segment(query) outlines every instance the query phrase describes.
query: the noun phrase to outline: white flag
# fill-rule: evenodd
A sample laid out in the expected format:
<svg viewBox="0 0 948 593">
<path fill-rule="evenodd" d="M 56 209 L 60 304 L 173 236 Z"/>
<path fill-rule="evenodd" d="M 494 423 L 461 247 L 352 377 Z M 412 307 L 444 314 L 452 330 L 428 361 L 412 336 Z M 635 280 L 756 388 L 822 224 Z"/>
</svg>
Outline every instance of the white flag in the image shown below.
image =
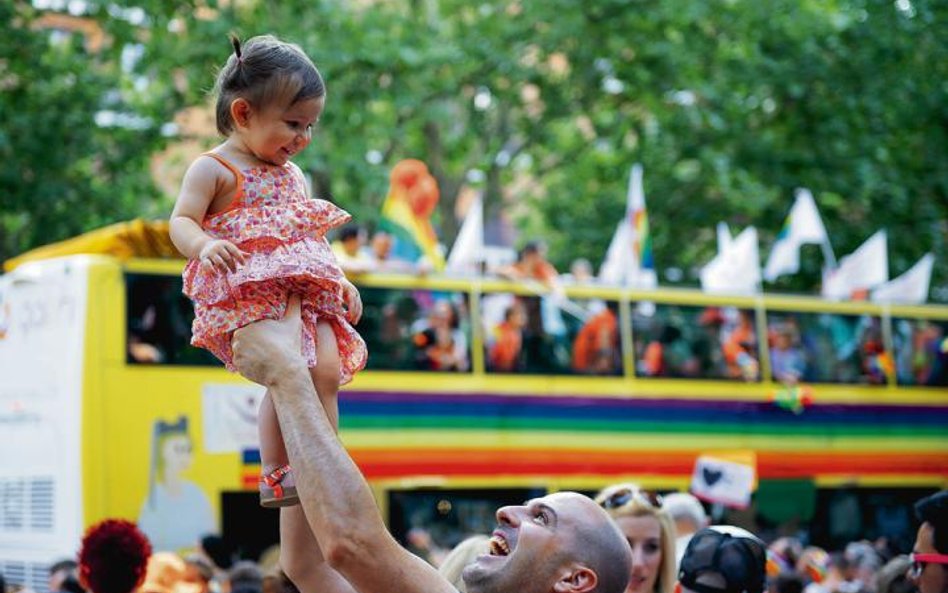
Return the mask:
<svg viewBox="0 0 948 593">
<path fill-rule="evenodd" d="M 751 225 L 733 239 L 701 270 L 700 277 L 702 290 L 709 293 L 730 294 L 758 294 L 761 278 L 757 230 Z"/>
<path fill-rule="evenodd" d="M 477 274 L 481 263 L 484 258 L 484 242 L 483 203 L 482 194 L 478 193 L 470 205 L 446 263 L 446 272 L 456 274 Z"/>
<path fill-rule="evenodd" d="M 731 243 L 732 239 L 729 228 L 726 222 L 719 222 L 716 227 L 717 241 L 717 249 L 719 254 L 724 252 Z"/>
<path fill-rule="evenodd" d="M 627 221 L 625 218 L 619 223 L 607 250 L 606 256 L 600 268 L 598 279 L 605 284 L 621 285 L 625 283 L 626 271 L 630 265 L 629 260 L 633 258 L 630 235 L 631 231 Z"/>
<path fill-rule="evenodd" d="M 811 193 L 805 189 L 799 189 L 796 193 L 795 202 L 781 229 L 765 266 L 764 277 L 768 282 L 772 282 L 782 275 L 796 273 L 799 269 L 799 249 L 804 244 L 823 244 L 828 248 L 829 244 L 828 237 Z"/>
<path fill-rule="evenodd" d="M 824 298 L 835 299 L 847 299 L 852 298 L 854 292 L 873 288 L 888 281 L 887 236 L 885 230 L 880 230 L 868 239 L 853 253 L 841 259 L 838 269 L 824 271 L 823 277 L 823 285 L 821 293 Z"/>
<path fill-rule="evenodd" d="M 600 269 L 599 279 L 605 283 L 633 286 L 640 288 L 653 288 L 657 286 L 657 277 L 654 267 L 652 253 L 651 238 L 643 188 L 643 171 L 641 165 L 637 163 L 631 169 L 627 198 L 627 204 L 625 216 L 619 224 L 607 251 L 606 257 Z"/>
<path fill-rule="evenodd" d="M 924 304 L 927 300 L 933 266 L 935 259 L 933 254 L 929 253 L 922 257 L 914 266 L 897 278 L 880 285 L 872 291 L 871 300 L 877 302 L 901 303 L 910 304 Z"/>
</svg>

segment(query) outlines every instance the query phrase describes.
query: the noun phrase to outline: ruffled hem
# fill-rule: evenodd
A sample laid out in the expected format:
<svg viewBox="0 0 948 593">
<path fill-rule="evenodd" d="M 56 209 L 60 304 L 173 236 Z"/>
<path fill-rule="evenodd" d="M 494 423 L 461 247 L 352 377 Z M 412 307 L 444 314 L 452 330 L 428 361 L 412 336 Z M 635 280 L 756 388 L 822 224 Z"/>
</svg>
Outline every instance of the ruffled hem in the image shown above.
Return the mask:
<svg viewBox="0 0 948 593">
<path fill-rule="evenodd" d="M 258 292 L 246 286 L 239 296 L 245 299 L 226 307 L 195 307 L 196 316 L 192 328 L 192 345 L 206 349 L 223 362 L 228 370 L 235 372 L 231 343 L 233 332 L 249 324 L 266 319 L 280 320 L 285 315 L 287 296 L 292 293 L 305 295 L 302 301 L 302 334 L 301 353 L 311 369 L 317 364 L 317 323 L 322 320 L 331 324 L 336 340 L 340 363 L 340 385 L 350 382 L 354 374 L 366 366 L 368 352 L 364 341 L 346 319 L 340 296 L 330 291 L 312 291 L 312 288 L 293 280 L 276 283 L 264 283 Z"/>
<path fill-rule="evenodd" d="M 306 238 L 292 243 L 278 244 L 268 251 L 248 251 L 248 258 L 233 272 L 221 273 L 214 269 L 202 266 L 198 260 L 189 261 L 183 273 L 183 293 L 197 304 L 208 306 L 238 299 L 238 292 L 244 286 L 269 280 L 292 279 L 317 285 L 324 288 L 327 283 L 339 289 L 338 284 L 345 275 L 335 262 L 335 257 L 328 243 L 323 239 Z"/>
<path fill-rule="evenodd" d="M 327 201 L 319 199 L 306 199 L 279 205 L 272 205 L 240 207 L 222 212 L 205 219 L 202 226 L 204 230 L 213 236 L 229 240 L 238 245 L 263 239 L 267 239 L 280 242 L 293 242 L 305 237 L 320 237 L 330 230 L 351 220 L 351 214 Z"/>
</svg>

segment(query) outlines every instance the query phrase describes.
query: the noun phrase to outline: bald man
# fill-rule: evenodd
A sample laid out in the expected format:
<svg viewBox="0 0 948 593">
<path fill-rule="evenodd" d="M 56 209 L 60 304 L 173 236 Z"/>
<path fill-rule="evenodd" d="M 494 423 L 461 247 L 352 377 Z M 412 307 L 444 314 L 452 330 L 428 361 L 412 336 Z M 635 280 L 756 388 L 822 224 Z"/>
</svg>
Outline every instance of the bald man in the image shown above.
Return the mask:
<svg viewBox="0 0 948 593">
<path fill-rule="evenodd" d="M 435 569 L 400 546 L 387 531 L 365 480 L 338 440 L 332 423 L 320 404 L 300 349 L 301 326 L 298 299 L 292 298 L 284 320 L 259 322 L 235 332 L 233 343 L 236 365 L 244 376 L 268 388 L 273 399 L 296 478 L 301 506 L 281 510 L 281 566 L 303 593 L 389 593 L 457 593 Z M 579 494 L 564 492 L 528 501 L 525 505 L 504 507 L 497 511 L 497 526 L 491 537 L 491 553 L 480 557 L 463 571 L 463 577 L 469 593 L 623 593 L 631 570 L 631 553 L 625 540 L 606 513 L 590 499 Z M 361 312 L 361 303 L 350 303 L 350 315 L 356 322 Z M 319 338 L 333 340 L 331 328 L 317 329 Z"/>
</svg>

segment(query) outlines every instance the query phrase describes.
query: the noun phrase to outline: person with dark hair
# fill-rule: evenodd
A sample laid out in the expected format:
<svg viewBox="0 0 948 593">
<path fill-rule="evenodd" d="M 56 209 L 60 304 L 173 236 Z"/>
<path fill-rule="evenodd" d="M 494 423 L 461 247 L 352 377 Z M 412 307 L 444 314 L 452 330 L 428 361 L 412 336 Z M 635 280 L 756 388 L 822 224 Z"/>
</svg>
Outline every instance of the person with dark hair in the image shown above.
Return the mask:
<svg viewBox="0 0 948 593">
<path fill-rule="evenodd" d="M 290 458 L 297 472 L 301 506 L 281 510 L 281 566 L 301 590 L 325 593 L 448 593 L 457 591 L 433 567 L 398 544 L 386 528 L 367 482 L 338 439 L 332 420 L 314 396 L 298 346 L 301 330 L 299 300 L 293 297 L 284 320 L 260 322 L 234 332 L 235 361 L 244 375 L 268 388 L 277 407 Z M 496 511 L 497 526 L 490 537 L 490 554 L 481 556 L 462 571 L 468 593 L 622 593 L 628 584 L 632 557 L 626 540 L 606 512 L 591 499 L 575 492 L 560 492 Z"/>
<path fill-rule="evenodd" d="M 761 540 L 746 530 L 729 526 L 712 526 L 696 532 L 689 543 L 681 561 L 678 578 L 684 592 L 689 593 L 763 593 L 766 583 L 766 547 Z"/>
<path fill-rule="evenodd" d="M 228 572 L 227 577 L 227 581 L 229 585 L 228 589 L 230 593 L 263 593 L 264 574 L 260 567 L 254 562 L 246 560 L 242 560 L 235 563 Z"/>
<path fill-rule="evenodd" d="M 911 557 L 912 563 L 910 575 L 920 593 L 948 593 L 948 490 L 944 490 L 920 500 L 915 505 L 915 512 L 921 522 Z"/>
<path fill-rule="evenodd" d="M 142 583 L 145 577 L 147 563 L 152 551 L 151 545 L 146 536 L 132 522 L 116 519 L 107 519 L 90 527 L 82 539 L 78 558 L 79 580 L 83 587 L 93 593 L 131 593 Z"/>
<path fill-rule="evenodd" d="M 195 303 L 191 345 L 209 350 L 233 372 L 231 337 L 235 329 L 266 319 L 280 319 L 291 292 L 302 297 L 305 338 L 301 345 L 316 391 L 324 407 L 336 415 L 338 389 L 367 364 L 367 346 L 353 327 L 361 316 L 362 305 L 358 290 L 345 276 L 332 252 L 325 233 L 349 221 L 352 215 L 326 200 L 311 198 L 306 176 L 291 159 L 309 146 L 326 103 L 326 88 L 318 69 L 300 47 L 265 34 L 242 42 L 232 37 L 233 51 L 217 77 L 217 126 L 225 141 L 197 158 L 186 172 L 170 221 L 170 236 L 177 249 L 189 259 L 183 274 L 183 292 Z M 298 504 L 291 468 L 287 461 L 280 428 L 270 397 L 265 394 L 257 414 L 262 472 L 259 482 L 260 500 L 263 507 L 278 507 Z"/>
<path fill-rule="evenodd" d="M 64 581 L 69 577 L 73 577 L 78 585 L 78 562 L 71 558 L 66 558 L 53 563 L 49 568 L 48 589 L 49 593 L 57 593 L 65 590 L 63 586 Z"/>
</svg>

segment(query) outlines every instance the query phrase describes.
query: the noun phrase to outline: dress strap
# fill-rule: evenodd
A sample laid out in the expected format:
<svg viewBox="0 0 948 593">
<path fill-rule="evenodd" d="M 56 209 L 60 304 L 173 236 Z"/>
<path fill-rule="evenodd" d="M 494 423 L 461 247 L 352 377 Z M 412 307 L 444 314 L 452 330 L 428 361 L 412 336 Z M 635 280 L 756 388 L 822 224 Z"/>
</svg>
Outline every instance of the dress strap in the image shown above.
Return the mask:
<svg viewBox="0 0 948 593">
<path fill-rule="evenodd" d="M 225 209 L 215 214 L 219 214 L 230 210 L 238 206 L 243 195 L 244 176 L 240 170 L 232 163 L 219 154 L 212 152 L 206 152 L 201 155 L 210 157 L 217 161 L 226 168 L 234 175 L 236 182 L 236 191 L 234 197 Z"/>
</svg>

